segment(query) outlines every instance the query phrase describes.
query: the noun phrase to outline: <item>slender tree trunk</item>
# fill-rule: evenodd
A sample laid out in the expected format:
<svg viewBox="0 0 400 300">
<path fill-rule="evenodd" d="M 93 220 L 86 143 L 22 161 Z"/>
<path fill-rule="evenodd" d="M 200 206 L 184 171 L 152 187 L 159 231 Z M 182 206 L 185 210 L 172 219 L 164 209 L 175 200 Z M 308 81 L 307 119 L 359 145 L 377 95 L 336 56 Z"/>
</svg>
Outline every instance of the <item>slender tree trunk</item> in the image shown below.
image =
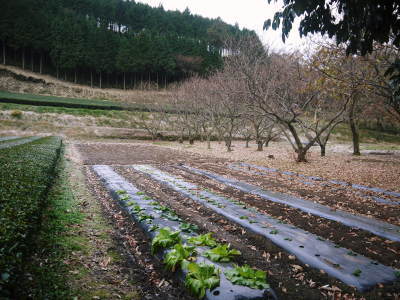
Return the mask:
<svg viewBox="0 0 400 300">
<path fill-rule="evenodd" d="M 123 89 L 126 90 L 126 75 L 124 71 L 123 74 Z"/>
<path fill-rule="evenodd" d="M 156 76 L 157 90 L 159 89 L 159 77 L 157 76 L 159 76 L 158 72 L 156 72 Z"/>
<path fill-rule="evenodd" d="M 65 70 L 64 75 L 64 80 L 67 81 L 67 72 Z"/>
<path fill-rule="evenodd" d="M 354 95 L 351 104 L 349 112 L 349 123 L 352 134 L 353 151 L 353 155 L 357 155 L 357 156 L 361 155 L 360 150 L 360 148 L 359 133 L 354 114 L 356 112 L 354 112 L 357 100 L 357 95 Z"/>
<path fill-rule="evenodd" d="M 227 147 L 227 152 L 231 152 L 232 151 L 231 144 L 232 146 L 232 142 L 231 139 L 227 137 L 225 141 L 226 149 Z"/>
<path fill-rule="evenodd" d="M 209 149 L 210 151 L 211 147 L 211 135 L 210 133 L 207 137 L 207 149 Z"/>
<path fill-rule="evenodd" d="M 3 45 L 3 63 L 5 66 L 6 62 L 6 45 L 4 39 L 2 43 Z"/>
<path fill-rule="evenodd" d="M 258 139 L 257 142 L 257 151 L 263 151 L 263 144 L 264 142 L 260 139 Z"/>
<path fill-rule="evenodd" d="M 93 89 L 93 72 L 91 69 L 90 74 L 91 89 L 92 87 Z"/>
<path fill-rule="evenodd" d="M 194 138 L 195 137 L 191 136 L 189 138 L 189 144 L 192 145 L 194 144 Z"/>
<path fill-rule="evenodd" d="M 33 73 L 34 69 L 34 56 L 33 49 L 31 49 L 31 70 Z"/>
<path fill-rule="evenodd" d="M 326 144 L 321 143 L 319 144 L 320 148 L 321 157 L 325 157 L 326 153 Z"/>
<path fill-rule="evenodd" d="M 75 69 L 74 71 L 74 82 L 76 85 L 77 81 L 77 73 Z"/>
<path fill-rule="evenodd" d="M 59 78 L 59 68 L 57 65 L 56 70 L 56 76 L 58 80 Z"/>
<path fill-rule="evenodd" d="M 100 70 L 99 77 L 99 84 L 101 90 L 102 87 L 102 73 Z"/>
<path fill-rule="evenodd" d="M 244 147 L 249 148 L 249 141 L 251 140 L 247 139 L 246 140 L 246 146 Z"/>
<path fill-rule="evenodd" d="M 25 49 L 23 46 L 22 51 L 22 68 L 25 69 Z"/>
<path fill-rule="evenodd" d="M 43 54 L 41 51 L 40 56 L 40 64 L 39 71 L 41 75 L 43 72 Z"/>
</svg>

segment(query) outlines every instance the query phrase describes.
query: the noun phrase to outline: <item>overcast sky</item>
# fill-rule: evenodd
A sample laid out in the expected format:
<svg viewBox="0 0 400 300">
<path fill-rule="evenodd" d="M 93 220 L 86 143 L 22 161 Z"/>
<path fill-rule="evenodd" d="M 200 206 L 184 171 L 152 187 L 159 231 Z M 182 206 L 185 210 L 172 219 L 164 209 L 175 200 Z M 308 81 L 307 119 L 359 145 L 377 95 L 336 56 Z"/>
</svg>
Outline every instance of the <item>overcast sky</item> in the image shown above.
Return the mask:
<svg viewBox="0 0 400 300">
<path fill-rule="evenodd" d="M 233 25 L 237 22 L 241 28 L 245 27 L 255 31 L 260 37 L 262 41 L 276 49 L 297 50 L 305 48 L 305 39 L 300 39 L 298 32 L 298 19 L 292 30 L 286 43 L 282 42 L 280 28 L 276 31 L 272 30 L 264 31 L 263 26 L 265 20 L 273 17 L 274 13 L 280 8 L 282 2 L 268 4 L 268 0 L 138 0 L 138 2 L 146 3 L 152 6 L 159 6 L 161 3 L 166 10 L 178 10 L 183 11 L 188 7 L 192 14 L 197 14 L 205 17 L 214 18 L 220 17 L 225 22 Z"/>
</svg>

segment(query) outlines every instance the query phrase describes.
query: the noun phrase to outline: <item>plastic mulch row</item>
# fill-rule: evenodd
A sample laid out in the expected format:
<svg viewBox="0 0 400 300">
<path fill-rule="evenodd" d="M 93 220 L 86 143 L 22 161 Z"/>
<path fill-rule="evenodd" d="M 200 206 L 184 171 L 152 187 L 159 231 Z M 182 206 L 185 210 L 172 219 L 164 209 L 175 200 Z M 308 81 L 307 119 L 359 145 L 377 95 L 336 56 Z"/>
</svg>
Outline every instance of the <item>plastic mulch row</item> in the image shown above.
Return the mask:
<svg viewBox="0 0 400 300">
<path fill-rule="evenodd" d="M 396 197 L 400 197 L 400 193 L 386 190 L 384 189 L 355 184 L 350 184 L 346 182 L 342 181 L 334 180 L 327 180 L 320 177 L 312 176 L 308 176 L 288 171 L 281 171 L 277 169 L 259 166 L 251 164 L 245 163 L 239 163 L 237 164 L 229 164 L 228 168 L 236 169 L 237 171 L 237 166 L 247 168 L 244 170 L 248 170 L 248 168 L 252 168 L 263 171 L 266 171 L 270 173 L 274 173 L 274 172 L 283 174 L 291 176 L 296 176 L 301 178 L 305 178 L 309 180 L 316 181 L 320 182 L 323 181 L 337 185 L 339 185 L 363 191 L 369 191 L 383 194 L 389 196 Z M 369 197 L 374 200 L 381 203 L 387 204 L 400 205 L 400 201 L 391 200 L 387 200 L 383 198 L 377 197 Z M 260 172 L 259 175 L 263 175 Z"/>
<path fill-rule="evenodd" d="M 233 179 L 227 178 L 214 173 L 187 166 L 183 166 L 181 167 L 199 175 L 202 175 L 247 193 L 250 193 L 261 197 L 264 199 L 274 202 L 281 203 L 324 218 L 339 222 L 347 226 L 354 227 L 371 232 L 376 235 L 395 241 L 400 241 L 400 227 L 381 221 L 359 215 L 355 215 L 341 210 L 332 210 L 330 207 L 282 193 L 264 190 L 257 186 Z"/>
<path fill-rule="evenodd" d="M 254 209 L 245 207 L 243 203 L 220 196 L 206 190 L 202 190 L 197 186 L 148 165 L 134 165 L 130 168 L 149 175 L 153 179 L 162 183 L 199 203 L 200 203 L 232 221 L 255 233 L 265 237 L 295 256 L 302 262 L 315 268 L 324 270 L 328 274 L 361 291 L 369 289 L 379 283 L 389 283 L 396 280 L 396 270 L 367 258 L 348 249 L 342 248 L 327 240 L 291 225 L 287 224 L 268 215 L 260 213 Z"/>
<path fill-rule="evenodd" d="M 0 142 L 11 140 L 19 138 L 19 136 L 2 136 L 4 137 L 0 137 Z"/>
<path fill-rule="evenodd" d="M 26 138 L 22 138 L 15 141 L 12 140 L 8 142 L 0 144 L 0 149 L 3 149 L 12 147 L 28 143 L 32 142 L 41 138 L 43 137 L 28 137 Z"/>
<path fill-rule="evenodd" d="M 137 222 L 151 240 L 156 236 L 157 231 L 152 228 L 161 228 L 168 227 L 175 231 L 180 230 L 180 222 L 175 220 L 171 220 L 164 217 L 161 212 L 156 210 L 154 204 L 155 200 L 148 197 L 134 186 L 113 170 L 110 166 L 102 165 L 95 165 L 92 167 L 114 199 L 119 201 Z M 211 291 L 209 290 L 206 291 L 205 299 L 215 300 L 222 299 L 227 300 L 244 299 L 278 299 L 272 289 L 254 289 L 244 286 L 232 284 L 225 276 L 224 272 L 234 267 L 231 263 L 220 263 L 214 262 L 198 254 L 196 262 L 215 265 L 216 269 L 220 269 L 220 285 Z M 132 201 L 141 208 L 143 213 L 152 217 L 152 222 L 147 222 L 146 220 L 140 221 L 130 205 L 128 204 Z M 187 270 L 182 270 L 177 274 L 181 280 L 184 280 L 187 273 Z M 181 233 L 182 240 L 184 241 L 195 234 L 185 233 Z M 197 247 L 196 251 L 200 254 L 209 248 L 206 247 Z M 160 257 L 165 256 L 169 250 L 164 250 Z M 129 196 L 129 200 L 124 198 L 125 194 Z M 124 190 L 124 194 L 117 193 Z"/>
</svg>

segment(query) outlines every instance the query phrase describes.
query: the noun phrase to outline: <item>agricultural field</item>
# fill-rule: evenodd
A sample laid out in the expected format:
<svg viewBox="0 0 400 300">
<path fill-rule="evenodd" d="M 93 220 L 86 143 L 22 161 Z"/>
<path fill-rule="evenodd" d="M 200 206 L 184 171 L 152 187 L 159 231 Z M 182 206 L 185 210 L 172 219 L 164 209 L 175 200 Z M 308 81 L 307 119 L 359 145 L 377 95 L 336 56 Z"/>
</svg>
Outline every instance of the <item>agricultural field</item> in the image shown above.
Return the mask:
<svg viewBox="0 0 400 300">
<path fill-rule="evenodd" d="M 152 262 L 148 272 L 164 276 L 161 282 L 179 286 L 191 295 L 211 299 L 232 299 L 239 295 L 252 299 L 260 292 L 267 299 L 317 299 L 335 297 L 339 299 L 392 299 L 398 297 L 399 284 L 400 222 L 399 216 L 400 194 L 398 189 L 387 190 L 383 182 L 376 184 L 381 188 L 373 188 L 356 181 L 349 181 L 339 175 L 334 181 L 317 172 L 312 176 L 234 160 L 154 144 L 136 143 L 76 143 L 72 145 L 82 161 L 89 188 L 98 200 L 116 213 L 113 217 L 118 231 L 127 224 L 135 224 L 130 237 L 130 249 L 134 256 L 147 258 Z M 197 286 L 194 280 L 204 275 L 209 279 Z M 165 275 L 164 268 L 175 271 L 178 276 Z M 374 164 L 379 172 L 379 163 Z M 209 267 L 206 273 L 204 262 Z"/>
</svg>

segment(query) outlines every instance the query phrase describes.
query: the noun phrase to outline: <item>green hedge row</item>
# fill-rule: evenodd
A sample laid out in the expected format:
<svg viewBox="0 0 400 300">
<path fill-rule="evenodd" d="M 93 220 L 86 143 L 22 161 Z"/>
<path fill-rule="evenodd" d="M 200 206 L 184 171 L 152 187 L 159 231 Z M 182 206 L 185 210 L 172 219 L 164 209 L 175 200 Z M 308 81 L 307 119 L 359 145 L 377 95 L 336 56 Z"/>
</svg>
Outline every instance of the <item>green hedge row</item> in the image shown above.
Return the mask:
<svg viewBox="0 0 400 300">
<path fill-rule="evenodd" d="M 47 194 L 55 175 L 55 168 L 60 156 L 62 141 L 59 137 L 46 137 L 27 144 L 0 150 L 0 272 L 0 295 L 12 291 L 13 287 L 17 283 L 18 275 L 23 269 L 23 264 L 33 244 L 34 235 L 39 228 L 42 210 L 46 203 Z"/>
<path fill-rule="evenodd" d="M 30 105 L 39 106 L 53 106 L 57 107 L 78 108 L 92 109 L 113 110 L 125 110 L 126 107 L 118 103 L 110 101 L 90 99 L 67 98 L 63 97 L 47 96 L 28 94 L 22 94 L 0 91 L 0 102 Z"/>
</svg>

